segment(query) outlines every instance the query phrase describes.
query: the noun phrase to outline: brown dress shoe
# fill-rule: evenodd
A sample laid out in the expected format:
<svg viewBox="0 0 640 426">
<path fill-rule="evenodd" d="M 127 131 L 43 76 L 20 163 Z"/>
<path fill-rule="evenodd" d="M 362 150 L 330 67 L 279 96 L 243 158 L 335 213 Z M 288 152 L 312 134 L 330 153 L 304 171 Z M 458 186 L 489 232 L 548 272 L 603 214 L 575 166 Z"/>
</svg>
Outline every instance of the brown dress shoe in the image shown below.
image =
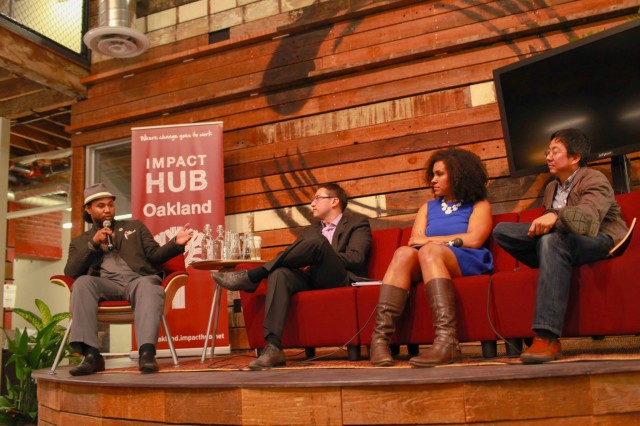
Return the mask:
<svg viewBox="0 0 640 426">
<path fill-rule="evenodd" d="M 520 356 L 522 362 L 526 364 L 531 364 L 544 363 L 562 358 L 561 346 L 559 340 L 550 340 L 537 336 L 536 336 L 533 341 L 532 345 L 525 351 Z"/>
<path fill-rule="evenodd" d="M 153 373 L 159 371 L 159 366 L 156 360 L 155 354 L 151 352 L 144 352 L 140 354 L 139 361 L 139 370 L 143 373 Z"/>
<path fill-rule="evenodd" d="M 248 367 L 253 370 L 258 370 L 280 366 L 284 366 L 286 363 L 286 357 L 283 350 L 279 348 L 272 344 L 268 344 L 258 358 L 250 363 Z"/>
<path fill-rule="evenodd" d="M 83 359 L 81 363 L 74 367 L 70 369 L 69 373 L 73 376 L 81 376 L 88 375 L 105 370 L 105 359 L 101 356 L 97 358 L 92 354 L 87 354 Z"/>
</svg>

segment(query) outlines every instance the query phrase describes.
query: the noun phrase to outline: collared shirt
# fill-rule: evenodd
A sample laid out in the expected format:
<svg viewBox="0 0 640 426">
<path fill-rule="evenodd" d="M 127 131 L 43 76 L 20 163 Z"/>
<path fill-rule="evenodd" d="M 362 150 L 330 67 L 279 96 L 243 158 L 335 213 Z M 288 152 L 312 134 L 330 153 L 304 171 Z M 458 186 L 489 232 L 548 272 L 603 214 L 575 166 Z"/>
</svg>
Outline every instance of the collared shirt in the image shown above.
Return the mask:
<svg viewBox="0 0 640 426">
<path fill-rule="evenodd" d="M 332 222 L 329 222 L 321 221 L 322 227 L 322 234 L 327 238 L 330 243 L 332 243 L 333 236 L 335 232 L 338 223 L 339 223 L 343 216 L 341 213 L 339 216 L 335 218 Z"/>
<path fill-rule="evenodd" d="M 571 189 L 571 185 L 577 173 L 580 168 L 578 168 L 572 174 L 565 182 L 564 186 L 560 180 L 561 179 L 557 179 L 557 186 L 555 195 L 553 200 L 552 207 L 556 209 L 566 207 L 567 203 L 568 196 Z"/>
</svg>

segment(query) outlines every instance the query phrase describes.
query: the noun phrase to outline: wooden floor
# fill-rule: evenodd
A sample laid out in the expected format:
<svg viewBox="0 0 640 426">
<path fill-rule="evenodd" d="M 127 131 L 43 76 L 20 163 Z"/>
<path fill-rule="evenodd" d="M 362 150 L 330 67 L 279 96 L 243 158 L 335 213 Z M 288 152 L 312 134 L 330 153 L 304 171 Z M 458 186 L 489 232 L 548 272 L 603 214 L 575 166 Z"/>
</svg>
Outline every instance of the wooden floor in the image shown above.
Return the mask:
<svg viewBox="0 0 640 426">
<path fill-rule="evenodd" d="M 420 369 L 408 368 L 308 369 L 290 370 L 175 372 L 144 375 L 127 373 L 101 374 L 77 378 L 68 375 L 68 367 L 61 367 L 54 376 L 43 370 L 37 371 L 40 425 L 129 425 L 214 425 L 221 424 L 266 425 L 311 424 L 494 424 L 613 425 L 640 425 L 640 361 L 592 361 L 528 366 L 522 365 L 490 365 Z M 161 360 L 161 369 L 172 369 L 170 360 Z M 108 368 L 118 363 L 133 363 L 127 360 L 109 360 Z"/>
</svg>

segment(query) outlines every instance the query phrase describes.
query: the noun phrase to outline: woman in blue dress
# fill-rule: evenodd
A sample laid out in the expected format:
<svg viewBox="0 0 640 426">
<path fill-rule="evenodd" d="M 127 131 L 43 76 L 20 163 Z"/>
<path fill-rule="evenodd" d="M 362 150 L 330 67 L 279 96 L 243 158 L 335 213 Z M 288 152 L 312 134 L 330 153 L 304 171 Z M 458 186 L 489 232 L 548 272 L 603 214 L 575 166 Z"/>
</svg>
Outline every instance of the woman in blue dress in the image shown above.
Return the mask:
<svg viewBox="0 0 640 426">
<path fill-rule="evenodd" d="M 484 245 L 491 232 L 492 224 L 491 206 L 486 197 L 487 173 L 480 159 L 471 152 L 456 148 L 438 150 L 430 159 L 427 168 L 427 181 L 431 183 L 435 198 L 421 206 L 416 216 L 408 245 L 397 249 L 383 279 L 376 309 L 376 322 L 370 348 L 370 362 L 377 366 L 391 366 L 394 362 L 389 346 L 389 339 L 395 331 L 395 322 L 403 311 L 411 284 L 422 280 L 425 284 L 425 291 L 432 313 L 435 335 L 434 343 L 421 354 L 410 359 L 412 366 L 427 367 L 460 361 L 461 357 L 456 331 L 455 296 L 452 279 L 461 276 L 490 273 L 493 268 L 493 260 L 490 252 Z"/>
</svg>

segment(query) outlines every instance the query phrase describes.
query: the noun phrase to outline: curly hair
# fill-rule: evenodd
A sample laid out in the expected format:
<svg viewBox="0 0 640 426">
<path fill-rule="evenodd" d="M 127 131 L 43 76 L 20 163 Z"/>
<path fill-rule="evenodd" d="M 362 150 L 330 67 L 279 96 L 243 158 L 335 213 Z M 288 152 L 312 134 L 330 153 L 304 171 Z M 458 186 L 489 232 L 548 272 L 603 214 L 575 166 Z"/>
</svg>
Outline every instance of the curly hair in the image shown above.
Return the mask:
<svg viewBox="0 0 640 426">
<path fill-rule="evenodd" d="M 459 200 L 472 203 L 481 200 L 486 199 L 487 195 L 486 184 L 488 180 L 486 169 L 479 157 L 475 154 L 466 150 L 457 148 L 447 148 L 435 152 L 431 157 L 428 163 L 426 171 L 427 182 L 430 183 L 434 177 L 433 168 L 435 163 L 439 161 L 443 162 L 446 168 L 449 178 L 449 182 L 453 198 Z"/>
</svg>

